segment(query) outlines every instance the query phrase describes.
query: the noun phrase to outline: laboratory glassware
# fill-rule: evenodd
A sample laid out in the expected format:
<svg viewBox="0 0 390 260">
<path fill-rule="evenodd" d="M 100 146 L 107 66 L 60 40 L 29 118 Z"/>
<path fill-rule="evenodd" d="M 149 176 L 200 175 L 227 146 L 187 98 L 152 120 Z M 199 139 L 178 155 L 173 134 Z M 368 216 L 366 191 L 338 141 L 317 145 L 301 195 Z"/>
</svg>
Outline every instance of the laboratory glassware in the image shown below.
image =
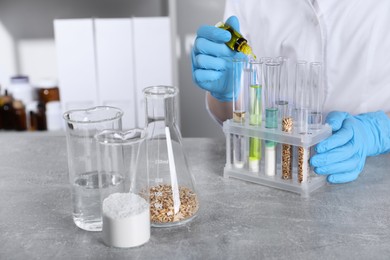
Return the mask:
<svg viewBox="0 0 390 260">
<path fill-rule="evenodd" d="M 249 68 L 248 63 L 246 59 L 234 59 L 232 67 L 233 67 L 232 75 L 233 83 L 233 121 L 240 124 L 244 124 L 245 120 L 247 107 L 246 108 L 247 100 L 247 89 L 249 85 Z M 246 162 L 247 146 L 247 140 L 244 136 L 236 135 L 232 136 L 233 140 L 233 158 L 234 164 L 236 168 L 243 168 Z"/>
<path fill-rule="evenodd" d="M 322 124 L 322 109 L 324 101 L 324 91 L 322 63 L 318 62 L 311 62 L 310 65 L 309 79 L 310 105 L 309 124 L 309 128 L 313 130 L 321 128 Z"/>
<path fill-rule="evenodd" d="M 310 105 L 310 93 L 308 89 L 307 78 L 307 62 L 302 60 L 296 62 L 294 93 L 294 110 L 295 116 L 294 114 L 295 120 L 294 125 L 300 133 L 305 134 L 308 130 L 308 120 Z"/>
<path fill-rule="evenodd" d="M 265 127 L 272 129 L 277 129 L 278 125 L 278 108 L 276 104 L 277 90 L 279 85 L 280 75 L 280 63 L 272 61 L 265 64 L 265 87 L 264 91 L 265 101 L 265 113 L 266 111 L 265 120 Z M 276 173 L 276 151 L 277 143 L 273 141 L 265 141 L 265 174 L 269 176 L 274 176 Z"/>
<path fill-rule="evenodd" d="M 146 134 L 144 130 L 140 129 L 130 129 L 125 132 L 114 130 L 105 130 L 96 135 L 98 158 L 99 185 L 101 193 L 103 225 L 102 232 L 103 240 L 106 245 L 116 247 L 133 247 L 141 245 L 147 242 L 150 237 L 150 211 L 149 198 L 148 175 L 148 166 L 145 139 Z M 109 189 L 103 185 L 107 184 L 106 177 L 109 177 L 118 183 Z"/>
<path fill-rule="evenodd" d="M 308 89 L 307 78 L 307 61 L 298 61 L 296 64 L 295 91 L 295 114 L 294 127 L 296 126 L 299 133 L 302 134 L 308 134 L 308 129 L 310 106 L 310 90 Z M 307 180 L 310 168 L 309 166 L 310 150 L 308 147 L 298 146 L 298 182 L 306 182 Z"/>
<path fill-rule="evenodd" d="M 102 183 L 99 184 L 99 179 L 95 135 L 101 131 L 107 129 L 121 130 L 123 112 L 118 108 L 106 106 L 99 106 L 87 109 L 71 110 L 64 113 L 64 118 L 66 122 L 66 132 L 69 178 L 72 190 L 73 221 L 79 228 L 90 231 L 101 231 L 102 227 L 101 204 L 99 185 L 103 185 L 104 189 L 110 190 L 115 189 L 122 181 L 115 175 L 108 175 L 102 178 Z"/>
<path fill-rule="evenodd" d="M 278 117 L 280 122 L 285 116 L 288 112 L 289 107 L 290 108 L 291 104 L 291 100 L 292 96 L 289 85 L 289 59 L 285 57 L 277 57 L 275 60 L 280 63 L 280 78 L 277 90 L 276 104 L 278 108 Z"/>
<path fill-rule="evenodd" d="M 277 60 L 280 64 L 280 79 L 278 87 L 277 96 L 278 117 L 281 123 L 281 127 L 283 132 L 291 133 L 293 128 L 293 119 L 291 113 L 291 106 L 292 96 L 291 89 L 289 85 L 289 59 L 285 57 L 278 57 Z M 281 160 L 282 179 L 292 179 L 292 173 L 293 151 L 293 146 L 289 144 L 283 143 L 281 150 Z"/>
<path fill-rule="evenodd" d="M 149 166 L 150 182 L 150 203 L 151 225 L 157 227 L 162 227 L 180 225 L 188 222 L 196 216 L 199 208 L 199 203 L 196 191 L 193 177 L 190 171 L 184 149 L 183 149 L 181 133 L 178 127 L 176 106 L 178 91 L 177 87 L 167 86 L 152 86 L 144 89 L 143 91 L 146 102 L 147 130 L 147 145 Z"/>
<path fill-rule="evenodd" d="M 249 66 L 250 73 L 249 86 L 249 124 L 253 126 L 260 126 L 262 121 L 262 78 L 263 80 L 262 66 L 263 64 L 261 60 L 251 60 Z M 262 143 L 261 139 L 251 137 L 249 140 L 249 161 L 248 165 L 250 171 L 255 172 L 259 172 L 260 168 L 260 163 L 262 155 L 262 148 L 261 143 Z"/>
</svg>

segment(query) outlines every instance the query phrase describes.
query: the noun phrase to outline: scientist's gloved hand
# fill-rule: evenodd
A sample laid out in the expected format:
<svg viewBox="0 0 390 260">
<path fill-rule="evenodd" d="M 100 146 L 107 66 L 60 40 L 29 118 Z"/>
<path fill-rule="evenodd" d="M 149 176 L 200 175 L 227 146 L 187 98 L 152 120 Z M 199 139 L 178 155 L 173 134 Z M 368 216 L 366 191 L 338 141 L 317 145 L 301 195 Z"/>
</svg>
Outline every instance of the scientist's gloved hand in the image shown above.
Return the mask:
<svg viewBox="0 0 390 260">
<path fill-rule="evenodd" d="M 355 180 L 363 169 L 365 164 L 366 157 L 376 155 L 390 151 L 390 120 L 384 112 L 380 111 L 353 116 L 345 112 L 331 112 L 325 121 L 332 127 L 333 135 L 323 141 L 315 147 L 317 154 L 312 157 L 310 162 L 317 174 L 328 175 L 327 180 L 331 183 L 343 183 Z"/>
<path fill-rule="evenodd" d="M 222 102 L 231 101 L 233 97 L 232 76 L 231 70 L 233 58 L 245 58 L 244 54 L 231 50 L 225 43 L 231 39 L 231 34 L 226 30 L 218 28 L 214 26 L 201 26 L 197 32 L 197 37 L 194 44 L 191 55 L 192 65 L 192 74 L 194 83 L 203 89 L 209 91 L 212 96 Z M 232 16 L 225 22 L 239 32 L 239 22 L 236 16 Z"/>
</svg>

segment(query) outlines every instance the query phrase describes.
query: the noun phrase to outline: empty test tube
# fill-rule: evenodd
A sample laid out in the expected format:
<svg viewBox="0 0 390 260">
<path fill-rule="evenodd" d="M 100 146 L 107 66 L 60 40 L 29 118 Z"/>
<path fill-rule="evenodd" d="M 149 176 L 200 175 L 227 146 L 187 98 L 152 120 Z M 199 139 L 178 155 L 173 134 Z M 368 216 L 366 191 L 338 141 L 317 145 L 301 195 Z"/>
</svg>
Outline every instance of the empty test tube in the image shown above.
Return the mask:
<svg viewBox="0 0 390 260">
<path fill-rule="evenodd" d="M 278 108 L 278 115 L 280 122 L 283 118 L 283 116 L 287 114 L 291 102 L 290 101 L 292 94 L 290 93 L 288 68 L 289 62 L 288 58 L 284 57 L 277 57 L 276 59 L 280 64 L 280 78 L 278 87 L 277 91 L 277 95 L 276 104 Z"/>
<path fill-rule="evenodd" d="M 244 124 L 245 122 L 246 107 L 246 103 L 245 90 L 248 84 L 248 62 L 244 59 L 234 59 L 233 62 L 233 121 L 237 123 Z M 246 137 L 239 135 L 233 135 L 233 163 L 236 168 L 243 168 L 245 164 L 246 144 Z"/>
<path fill-rule="evenodd" d="M 249 124 L 255 126 L 260 126 L 262 121 L 262 65 L 262 61 L 254 60 L 250 62 L 249 96 Z M 261 156 L 261 139 L 250 137 L 249 140 L 249 170 L 253 172 L 259 172 L 260 166 Z"/>
<path fill-rule="evenodd" d="M 310 97 L 309 99 L 310 103 L 309 126 L 310 129 L 319 129 L 322 124 L 322 110 L 324 99 L 324 93 L 322 71 L 322 65 L 319 61 L 310 63 L 309 86 Z"/>
<path fill-rule="evenodd" d="M 264 93 L 265 97 L 265 113 L 266 111 L 265 127 L 268 128 L 276 129 L 278 124 L 278 109 L 275 102 L 276 100 L 276 94 L 279 83 L 280 63 L 276 62 L 267 62 L 265 72 L 265 89 Z M 276 149 L 277 143 L 273 141 L 265 141 L 265 174 L 269 176 L 274 176 L 276 173 Z"/>
</svg>

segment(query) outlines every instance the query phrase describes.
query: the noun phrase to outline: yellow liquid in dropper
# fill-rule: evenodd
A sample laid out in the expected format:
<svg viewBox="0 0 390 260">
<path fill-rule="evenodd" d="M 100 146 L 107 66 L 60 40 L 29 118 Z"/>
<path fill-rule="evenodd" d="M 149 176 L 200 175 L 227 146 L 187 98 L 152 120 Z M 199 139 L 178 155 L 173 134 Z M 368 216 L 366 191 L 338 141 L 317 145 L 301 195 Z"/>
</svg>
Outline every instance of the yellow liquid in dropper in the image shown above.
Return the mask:
<svg viewBox="0 0 390 260">
<path fill-rule="evenodd" d="M 227 30 L 231 33 L 231 37 L 230 41 L 226 42 L 226 45 L 233 50 L 244 53 L 245 55 L 252 56 L 255 60 L 257 56 L 253 54 L 252 48 L 248 45 L 247 41 L 240 33 L 233 29 L 230 25 L 220 22 L 218 23 L 217 23 L 216 27 Z"/>
<path fill-rule="evenodd" d="M 252 49 L 248 44 L 244 42 L 245 43 L 241 44 L 237 49 L 239 49 L 237 50 L 249 56 L 251 56 L 255 59 L 256 59 L 256 55 L 253 53 Z"/>
</svg>

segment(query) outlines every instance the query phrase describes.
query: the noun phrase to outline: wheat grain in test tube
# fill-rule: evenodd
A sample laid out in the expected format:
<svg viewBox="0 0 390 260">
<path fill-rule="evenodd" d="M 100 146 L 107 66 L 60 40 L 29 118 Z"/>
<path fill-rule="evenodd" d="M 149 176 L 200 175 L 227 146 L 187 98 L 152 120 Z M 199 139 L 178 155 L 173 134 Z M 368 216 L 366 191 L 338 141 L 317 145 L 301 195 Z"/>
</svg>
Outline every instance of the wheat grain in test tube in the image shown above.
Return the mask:
<svg viewBox="0 0 390 260">
<path fill-rule="evenodd" d="M 310 109 L 310 92 L 308 88 L 307 79 L 307 61 L 298 61 L 296 65 L 295 90 L 295 96 L 294 94 L 295 102 L 295 124 L 298 132 L 302 135 L 308 134 L 309 115 Z M 298 147 L 298 183 L 306 182 L 308 177 L 309 172 L 309 168 L 310 148 L 301 146 L 302 147 Z"/>
</svg>

